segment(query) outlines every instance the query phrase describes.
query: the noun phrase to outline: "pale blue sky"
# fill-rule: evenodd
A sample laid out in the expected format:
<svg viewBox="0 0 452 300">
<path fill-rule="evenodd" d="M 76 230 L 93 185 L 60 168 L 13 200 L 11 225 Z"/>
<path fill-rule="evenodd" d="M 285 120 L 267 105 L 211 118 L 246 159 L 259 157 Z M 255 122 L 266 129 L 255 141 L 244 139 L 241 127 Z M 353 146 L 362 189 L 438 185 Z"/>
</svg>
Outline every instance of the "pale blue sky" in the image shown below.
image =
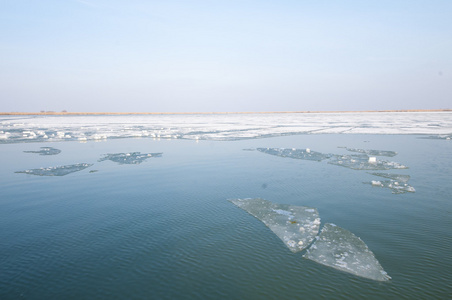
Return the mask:
<svg viewBox="0 0 452 300">
<path fill-rule="evenodd" d="M 160 112 L 167 111 L 284 111 L 317 110 L 427 109 L 452 108 L 452 0 L 335 1 L 269 0 L 188 1 L 100 0 L 0 0 L 0 111 L 112 111 Z"/>
</svg>

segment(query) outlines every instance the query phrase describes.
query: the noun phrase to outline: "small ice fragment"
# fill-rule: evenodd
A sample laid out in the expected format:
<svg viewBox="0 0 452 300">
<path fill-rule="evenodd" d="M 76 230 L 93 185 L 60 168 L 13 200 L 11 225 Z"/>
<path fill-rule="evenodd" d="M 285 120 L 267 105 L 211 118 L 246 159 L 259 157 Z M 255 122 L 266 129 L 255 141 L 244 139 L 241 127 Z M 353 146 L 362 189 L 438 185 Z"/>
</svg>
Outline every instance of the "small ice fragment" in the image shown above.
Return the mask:
<svg viewBox="0 0 452 300">
<path fill-rule="evenodd" d="M 406 183 L 409 181 L 410 177 L 410 175 L 405 175 L 389 173 L 369 173 L 376 176 L 392 179 L 401 182 Z"/>
<path fill-rule="evenodd" d="M 376 163 L 377 162 L 376 157 L 369 157 L 368 162 L 371 163 Z"/>
<path fill-rule="evenodd" d="M 110 161 L 116 162 L 120 164 L 139 164 L 143 162 L 147 159 L 151 157 L 161 157 L 163 153 L 145 153 L 141 154 L 140 152 L 134 152 L 130 153 L 123 153 L 105 154 L 102 158 L 98 160 L 99 162 L 107 160 L 112 160 Z"/>
<path fill-rule="evenodd" d="M 335 155 L 327 162 L 330 164 L 336 165 L 352 169 L 359 170 L 378 170 L 401 169 L 406 169 L 409 168 L 396 162 L 393 162 L 381 160 L 377 160 L 370 162 L 371 161 L 370 157 L 364 154 L 360 154 L 358 155 Z"/>
<path fill-rule="evenodd" d="M 60 153 L 62 151 L 60 150 L 55 148 L 49 147 L 41 147 L 41 150 L 37 151 L 23 151 L 26 153 L 35 153 L 41 155 L 56 155 Z"/>
<path fill-rule="evenodd" d="M 398 154 L 394 151 L 378 150 L 369 150 L 353 148 L 348 148 L 346 147 L 347 150 L 351 152 L 355 152 L 369 155 L 376 156 L 383 156 L 392 157 Z"/>
<path fill-rule="evenodd" d="M 321 161 L 330 157 L 331 155 L 313 151 L 308 148 L 306 149 L 284 148 L 256 148 L 257 151 L 272 155 L 283 157 L 288 157 L 288 158 L 308 160 L 315 161 Z"/>
<path fill-rule="evenodd" d="M 349 231 L 340 227 L 327 223 L 324 226 L 318 238 L 303 257 L 327 266 L 362 277 L 379 281 L 386 281 L 391 279 L 384 270 L 372 252 L 362 240 Z"/>
<path fill-rule="evenodd" d="M 18 171 L 14 173 L 23 173 L 31 175 L 44 176 L 64 176 L 75 172 L 80 171 L 91 166 L 92 166 L 92 164 L 84 163 L 79 163 L 77 164 L 69 165 L 54 167 L 41 168 L 37 169 L 33 169 L 22 171 Z"/>
<path fill-rule="evenodd" d="M 370 182 L 363 182 L 366 184 L 370 184 L 373 186 L 381 187 L 391 189 L 393 194 L 400 194 L 409 192 L 414 193 L 415 189 L 407 183 L 411 177 L 408 175 L 395 174 L 387 173 L 369 173 L 380 177 L 389 178 L 390 180 L 379 181 L 373 180 Z"/>
<path fill-rule="evenodd" d="M 261 221 L 281 239 L 291 251 L 295 253 L 304 249 L 312 242 L 319 231 L 320 221 L 319 215 L 316 209 L 302 206 L 295 206 L 283 204 L 276 204 L 264 199 L 256 198 L 249 198 L 245 199 L 234 199 L 229 201 L 244 210 Z"/>
</svg>

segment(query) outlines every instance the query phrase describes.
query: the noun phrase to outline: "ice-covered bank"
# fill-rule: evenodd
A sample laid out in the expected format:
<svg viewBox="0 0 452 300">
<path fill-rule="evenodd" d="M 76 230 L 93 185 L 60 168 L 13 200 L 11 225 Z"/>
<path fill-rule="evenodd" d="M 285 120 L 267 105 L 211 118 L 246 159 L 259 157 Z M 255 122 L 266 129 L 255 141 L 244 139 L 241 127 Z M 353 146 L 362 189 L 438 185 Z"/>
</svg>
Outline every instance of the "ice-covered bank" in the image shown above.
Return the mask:
<svg viewBox="0 0 452 300">
<path fill-rule="evenodd" d="M 308 113 L 240 114 L 145 115 L 55 116 L 0 116 L 0 143 L 34 142 L 53 141 L 67 141 L 72 140 L 84 142 L 91 140 L 101 140 L 115 138 L 144 138 L 167 139 L 218 140 L 237 140 L 303 134 L 319 134 L 334 133 L 357 134 L 420 134 L 435 138 L 448 139 L 452 136 L 452 112 L 367 112 L 363 113 Z"/>
</svg>

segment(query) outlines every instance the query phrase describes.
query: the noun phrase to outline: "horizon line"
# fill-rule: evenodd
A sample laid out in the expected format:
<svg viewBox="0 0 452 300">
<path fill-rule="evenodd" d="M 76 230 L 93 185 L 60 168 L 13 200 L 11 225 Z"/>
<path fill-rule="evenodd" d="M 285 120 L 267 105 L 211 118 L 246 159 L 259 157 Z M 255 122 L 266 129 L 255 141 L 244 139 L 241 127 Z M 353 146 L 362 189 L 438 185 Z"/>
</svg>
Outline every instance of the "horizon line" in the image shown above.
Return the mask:
<svg viewBox="0 0 452 300">
<path fill-rule="evenodd" d="M 292 113 L 297 114 L 326 113 L 377 113 L 400 112 L 452 112 L 452 109 L 401 109 L 399 110 L 361 110 L 357 111 L 349 110 L 321 111 L 323 110 L 313 111 L 278 111 L 236 112 L 72 112 L 64 111 L 58 112 L 52 111 L 30 112 L 0 112 L 0 115 L 172 115 L 170 114 L 178 115 L 201 114 L 270 114 L 288 114 Z"/>
</svg>

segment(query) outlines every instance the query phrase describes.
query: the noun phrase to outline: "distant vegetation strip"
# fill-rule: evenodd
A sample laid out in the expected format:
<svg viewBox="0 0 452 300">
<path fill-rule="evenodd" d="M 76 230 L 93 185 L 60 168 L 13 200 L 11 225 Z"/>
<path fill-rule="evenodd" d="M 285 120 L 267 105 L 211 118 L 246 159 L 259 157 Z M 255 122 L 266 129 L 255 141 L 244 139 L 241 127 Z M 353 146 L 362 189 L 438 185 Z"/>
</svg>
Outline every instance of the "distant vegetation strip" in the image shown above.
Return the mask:
<svg viewBox="0 0 452 300">
<path fill-rule="evenodd" d="M 206 115 L 211 114 L 279 114 L 298 113 L 302 114 L 317 113 L 377 113 L 400 112 L 452 112 L 452 109 L 409 109 L 405 110 L 374 110 L 352 111 L 286 111 L 242 112 L 66 112 L 55 112 L 51 111 L 41 112 L 0 112 L 0 115 L 67 115 L 181 115 L 202 114 Z"/>
</svg>

